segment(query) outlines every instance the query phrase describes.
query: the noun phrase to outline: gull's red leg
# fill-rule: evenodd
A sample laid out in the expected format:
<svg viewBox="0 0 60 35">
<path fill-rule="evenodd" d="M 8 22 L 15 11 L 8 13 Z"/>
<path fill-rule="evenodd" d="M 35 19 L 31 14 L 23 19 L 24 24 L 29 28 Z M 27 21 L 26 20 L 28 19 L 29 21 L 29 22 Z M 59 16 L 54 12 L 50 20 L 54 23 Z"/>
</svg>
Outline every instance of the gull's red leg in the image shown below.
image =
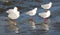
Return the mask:
<svg viewBox="0 0 60 35">
<path fill-rule="evenodd" d="M 44 18 L 44 23 L 46 23 L 47 19 L 48 18 Z"/>
</svg>

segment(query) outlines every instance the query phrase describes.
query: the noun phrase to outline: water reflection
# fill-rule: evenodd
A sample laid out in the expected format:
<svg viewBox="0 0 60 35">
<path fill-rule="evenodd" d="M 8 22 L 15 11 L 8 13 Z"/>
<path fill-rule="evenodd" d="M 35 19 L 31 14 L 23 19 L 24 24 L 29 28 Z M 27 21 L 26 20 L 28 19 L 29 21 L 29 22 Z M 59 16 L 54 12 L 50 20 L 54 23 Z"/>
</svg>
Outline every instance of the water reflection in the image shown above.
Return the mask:
<svg viewBox="0 0 60 35">
<path fill-rule="evenodd" d="M 19 24 L 20 32 L 19 32 L 20 34 L 18 34 L 18 35 L 57 35 L 57 34 L 60 35 L 60 22 L 55 22 L 56 21 L 58 20 L 59 21 L 60 18 L 56 18 L 57 16 L 60 16 L 59 13 L 60 13 L 60 10 L 56 10 L 60 8 L 60 5 L 59 4 L 60 2 L 55 3 L 57 0 L 53 3 L 53 7 L 51 8 L 52 13 L 54 13 L 52 15 L 54 15 L 54 16 L 52 16 L 50 19 L 47 20 L 47 24 L 49 26 L 49 31 L 46 32 L 46 31 L 43 30 L 40 30 L 40 29 L 37 30 L 28 30 L 31 29 L 29 26 L 29 25 L 28 25 L 29 23 L 26 23 L 22 20 L 22 23 L 18 23 Z M 21 10 L 22 13 L 28 10 L 28 9 L 31 8 L 31 9 L 34 8 L 35 5 L 34 4 L 35 4 L 35 2 L 32 1 L 32 0 L 28 0 L 24 2 L 21 2 L 22 0 L 16 0 L 17 2 L 15 2 L 14 1 L 13 2 L 12 1 L 8 3 L 3 2 L 2 3 L 0 2 L 0 5 L 1 6 L 0 8 L 1 10 L 0 10 L 1 12 L 4 11 L 5 12 L 6 9 L 12 8 L 12 7 L 17 6 L 19 8 L 19 10 Z M 17 35 L 17 34 L 14 33 L 12 32 L 8 33 L 7 30 L 4 32 L 4 26 L 0 26 L 0 29 L 2 29 L 0 30 L 0 35 Z M 8 30 L 15 31 L 17 27 L 18 28 L 17 26 L 14 25 L 10 25 L 6 27 L 8 28 Z M 36 7 L 39 7 L 40 9 L 38 11 L 41 12 L 42 9 L 41 9 L 41 7 L 40 7 L 40 2 L 38 2 L 36 3 L 37 6 Z M 3 25 L 7 24 L 4 21 L 0 21 L 0 25 L 2 24 Z M 38 20 L 43 21 L 41 19 L 38 19 L 36 18 L 34 20 L 36 19 L 37 20 L 37 23 L 42 23 L 38 21 Z M 40 25 L 38 24 L 38 26 L 36 25 L 36 28 L 41 28 Z M 34 6 L 30 7 L 30 5 L 34 5 Z M 3 18 L 0 18 L 0 20 L 2 20 Z M 25 21 L 27 22 L 28 20 L 26 21 L 26 18 Z M 25 15 L 24 18 L 22 18 L 23 19 L 25 18 Z M 7 32 L 6 34 L 5 32 Z M 56 19 L 56 20 L 53 20 Z M 4 8 L 2 9 L 2 8 Z M 28 8 L 26 9 L 26 8 Z M 19 20 L 21 19 L 21 18 Z M 51 20 L 51 19 L 53 19 Z M 2 0 L 1 0 L 2 1 Z M 19 1 L 19 2 L 18 1 Z M 32 2 L 31 1 L 32 1 Z M 18 3 L 17 2 L 18 2 Z M 42 3 L 42 2 L 41 2 Z M 16 3 L 16 4 L 15 4 Z M 20 8 L 19 7 L 20 7 Z M 2 10 L 2 11 L 1 10 Z M 0 14 L 1 15 L 1 14 Z M 4 14 L 3 14 L 4 15 Z M 37 16 L 36 16 L 37 17 Z M 56 16 L 56 17 L 55 16 Z M 3 23 L 2 23 L 3 22 Z M 53 22 L 54 22 L 54 23 Z M 25 24 L 24 23 L 25 23 Z M 30 25 L 31 26 L 31 25 Z M 21 28 L 20 27 L 21 27 Z"/>
<path fill-rule="evenodd" d="M 59 31 L 60 33 L 60 22 L 56 22 L 53 26 L 53 27 L 55 31 Z"/>
<path fill-rule="evenodd" d="M 33 35 L 48 35 L 48 32 L 46 32 L 42 30 L 39 31 L 39 30 L 35 32 L 32 32 Z"/>
</svg>

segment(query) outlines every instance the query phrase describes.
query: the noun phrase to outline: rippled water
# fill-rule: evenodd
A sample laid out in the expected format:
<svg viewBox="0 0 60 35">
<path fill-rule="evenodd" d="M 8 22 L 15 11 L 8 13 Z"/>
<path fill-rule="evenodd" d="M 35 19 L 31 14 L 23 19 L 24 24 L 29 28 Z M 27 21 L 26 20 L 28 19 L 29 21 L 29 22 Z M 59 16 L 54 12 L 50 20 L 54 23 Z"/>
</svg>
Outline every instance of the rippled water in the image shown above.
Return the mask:
<svg viewBox="0 0 60 35">
<path fill-rule="evenodd" d="M 15 32 L 7 32 L 7 30 L 5 30 L 5 24 L 6 26 L 5 22 L 2 21 L 5 19 L 0 18 L 0 35 L 60 35 L 60 0 L 55 0 L 53 1 L 51 0 L 46 1 L 48 0 L 43 1 L 45 0 L 38 1 L 40 0 L 34 0 L 36 1 L 32 0 L 0 0 L 0 16 L 6 16 L 6 15 L 5 11 L 16 6 L 18 7 L 20 12 L 21 12 L 21 18 L 20 16 L 17 20 L 18 26 L 20 29 L 19 31 L 21 32 L 18 34 L 13 33 Z M 33 30 L 29 30 L 32 28 L 30 28 L 28 23 L 24 23 L 27 22 L 30 16 L 23 14 L 26 12 L 34 8 L 34 7 L 38 7 L 37 14 L 34 16 L 33 17 L 34 22 L 37 24 L 41 24 L 43 21 L 44 20 L 40 17 L 38 15 L 39 12 L 44 12 L 44 10 L 39 6 L 42 4 L 46 3 L 47 2 L 48 3 L 50 1 L 54 4 L 53 5 L 50 9 L 51 13 L 51 17 L 49 17 L 47 24 L 48 22 L 49 26 L 50 30 L 46 32 L 47 31 L 39 30 L 34 31 L 36 30 L 31 31 Z M 5 2 L 8 1 L 10 2 Z"/>
</svg>

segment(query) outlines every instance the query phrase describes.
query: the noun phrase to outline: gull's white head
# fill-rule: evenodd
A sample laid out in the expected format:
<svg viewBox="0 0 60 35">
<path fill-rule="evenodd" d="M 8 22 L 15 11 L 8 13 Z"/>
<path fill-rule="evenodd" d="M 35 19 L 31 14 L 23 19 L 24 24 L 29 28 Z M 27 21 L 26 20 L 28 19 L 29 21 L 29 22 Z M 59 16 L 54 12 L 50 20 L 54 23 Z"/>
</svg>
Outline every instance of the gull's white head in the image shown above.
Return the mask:
<svg viewBox="0 0 60 35">
<path fill-rule="evenodd" d="M 48 3 L 52 6 L 52 2 Z"/>
<path fill-rule="evenodd" d="M 17 11 L 19 9 L 16 7 L 14 7 L 14 11 Z"/>
<path fill-rule="evenodd" d="M 48 9 L 52 7 L 52 2 L 49 2 L 49 4 L 47 8 Z"/>
<path fill-rule="evenodd" d="M 33 9 L 36 10 L 37 10 L 37 8 Z"/>
<path fill-rule="evenodd" d="M 52 5 L 52 2 L 48 3 Z"/>
</svg>

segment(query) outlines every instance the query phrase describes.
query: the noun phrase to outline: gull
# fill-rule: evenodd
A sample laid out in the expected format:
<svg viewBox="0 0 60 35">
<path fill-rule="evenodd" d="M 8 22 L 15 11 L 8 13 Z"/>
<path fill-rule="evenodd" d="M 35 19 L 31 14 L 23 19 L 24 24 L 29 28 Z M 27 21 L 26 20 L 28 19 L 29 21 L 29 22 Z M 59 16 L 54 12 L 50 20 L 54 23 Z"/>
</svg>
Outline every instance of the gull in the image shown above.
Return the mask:
<svg viewBox="0 0 60 35">
<path fill-rule="evenodd" d="M 20 14 L 18 10 L 17 11 L 17 7 L 14 7 L 14 9 L 10 9 L 6 11 L 8 13 L 8 17 L 11 19 L 17 19 L 20 15 L 18 14 Z"/>
<path fill-rule="evenodd" d="M 44 23 L 46 23 L 47 18 L 50 17 L 51 14 L 49 10 L 48 11 L 37 14 L 44 19 Z"/>
<path fill-rule="evenodd" d="M 51 14 L 49 10 L 48 10 L 45 12 L 39 13 L 38 15 L 44 19 L 44 23 L 41 25 L 42 29 L 48 31 L 49 29 L 49 27 L 47 23 L 46 25 L 47 18 L 50 17 Z"/>
<path fill-rule="evenodd" d="M 18 19 L 20 15 L 19 11 L 18 11 L 17 7 L 12 8 L 14 9 L 10 9 L 5 12 L 8 13 L 8 22 L 10 23 L 8 23 L 10 27 L 12 24 L 12 27 L 16 25 L 17 25 L 16 20 L 14 19 Z M 16 30 L 19 30 L 15 28 L 15 32 L 18 33 L 20 32 Z M 14 28 L 13 27 L 13 29 L 14 29 Z"/>
<path fill-rule="evenodd" d="M 30 16 L 30 23 L 33 30 L 37 28 L 36 27 L 34 21 L 32 20 L 32 16 L 34 16 L 36 14 L 37 10 L 37 8 L 35 8 L 31 10 L 26 13 L 26 14 Z"/>
<path fill-rule="evenodd" d="M 33 15 L 34 16 L 36 14 L 37 10 L 37 8 L 35 8 L 31 10 L 26 13 L 27 15 L 31 16 L 30 18 L 31 20 Z"/>
<path fill-rule="evenodd" d="M 52 2 L 47 3 L 49 4 L 44 4 L 40 6 L 44 9 L 50 9 L 52 5 Z"/>
</svg>

